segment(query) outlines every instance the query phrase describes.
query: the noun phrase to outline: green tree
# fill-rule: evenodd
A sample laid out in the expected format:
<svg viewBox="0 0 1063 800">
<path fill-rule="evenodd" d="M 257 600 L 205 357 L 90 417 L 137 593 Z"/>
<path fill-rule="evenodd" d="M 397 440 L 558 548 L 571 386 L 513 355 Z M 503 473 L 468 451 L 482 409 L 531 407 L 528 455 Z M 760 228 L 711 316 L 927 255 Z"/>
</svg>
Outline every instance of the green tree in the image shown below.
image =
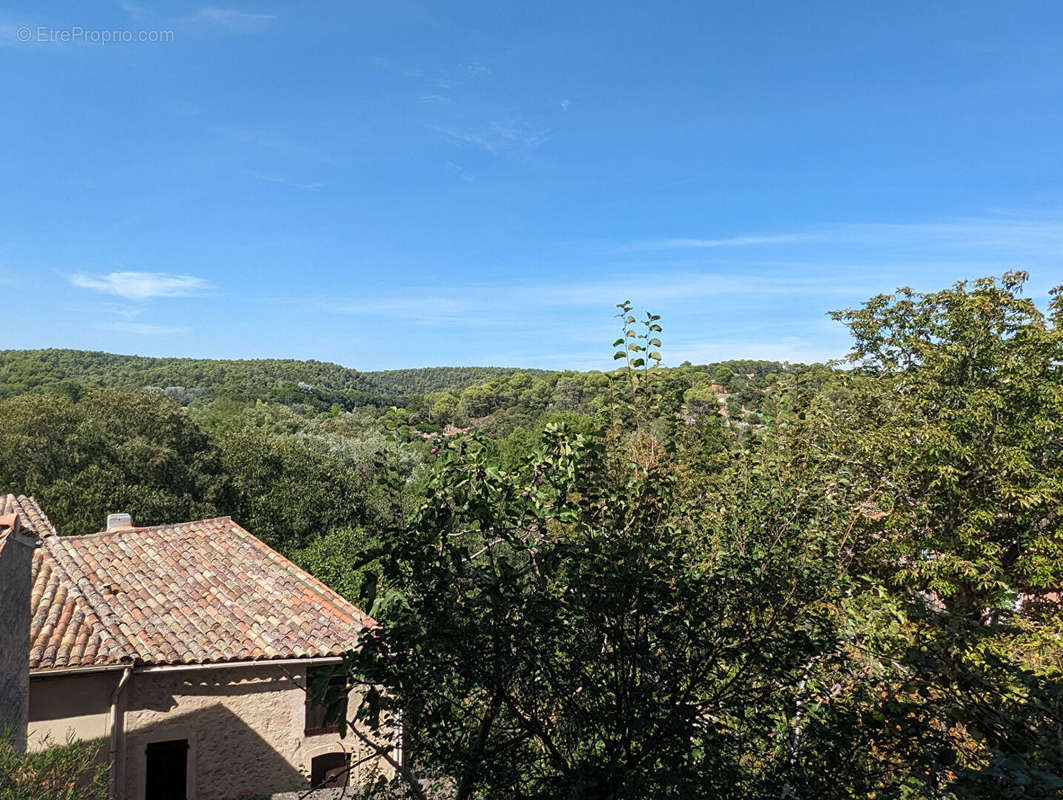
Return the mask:
<svg viewBox="0 0 1063 800">
<path fill-rule="evenodd" d="M 361 717 L 386 724 L 401 710 L 418 764 L 449 777 L 456 800 L 477 796 L 529 798 L 744 797 L 786 790 L 810 742 L 839 750 L 838 737 L 808 735 L 786 748 L 772 744 L 771 730 L 790 743 L 792 709 L 803 700 L 813 664 L 838 661 L 836 619 L 822 599 L 835 590 L 835 567 L 818 536 L 802 527 L 786 502 L 712 504 L 687 488 L 679 455 L 703 445 L 710 455 L 724 451 L 718 414 L 677 446 L 674 420 L 661 422 L 659 318 L 649 314 L 640 334 L 628 303 L 621 305 L 624 335 L 616 344 L 625 365 L 617 377 L 612 430 L 577 433 L 560 426 L 546 426 L 536 447 L 526 440 L 501 458 L 495 443 L 475 436 L 444 444 L 422 508 L 406 524 L 380 537 L 380 578 L 374 613 L 381 623 L 349 661 L 352 678 L 365 682 L 369 695 Z"/>
<path fill-rule="evenodd" d="M 0 491 L 33 494 L 48 510 L 49 516 L 63 534 L 81 534 L 101 530 L 107 512 L 124 511 L 131 513 L 136 524 L 153 524 L 214 516 L 229 505 L 229 485 L 213 442 L 174 402 L 154 392 L 98 389 L 88 392 L 76 403 L 61 396 L 21 395 L 0 402 Z"/>
<path fill-rule="evenodd" d="M 439 425 L 450 423 L 456 423 L 459 419 L 458 411 L 459 399 L 449 391 L 431 392 L 425 396 L 425 400 L 428 419 L 433 423 Z"/>
<path fill-rule="evenodd" d="M 702 416 L 719 413 L 719 401 L 716 392 L 712 390 L 710 384 L 703 382 L 697 382 L 683 393 L 683 404 L 691 415 Z"/>
<path fill-rule="evenodd" d="M 634 465 L 623 475 L 616 475 L 599 439 L 547 428 L 540 447 L 511 472 L 492 461 L 493 445 L 472 439 L 446 447 L 425 506 L 408 527 L 381 538 L 381 588 L 374 611 L 382 623 L 350 663 L 361 680 L 390 690 L 367 704 L 365 711 L 406 709 L 411 746 L 423 762 L 453 777 L 455 797 L 590 798 L 739 796 L 750 746 L 790 704 L 804 664 L 834 641 L 829 616 L 816 605 L 826 574 L 795 528 L 750 534 L 739 547 L 706 552 L 706 538 L 690 526 L 692 510 L 681 503 L 672 469 Z"/>
<path fill-rule="evenodd" d="M 1014 602 L 1017 593 L 1040 594 L 1063 587 L 1063 395 L 1063 297 L 1056 288 L 1048 316 L 1020 294 L 1028 275 L 1015 271 L 998 280 L 988 278 L 926 295 L 903 289 L 894 295 L 879 295 L 858 308 L 833 313 L 853 334 L 854 389 L 860 413 L 852 415 L 851 457 L 866 465 L 866 481 L 880 489 L 870 501 L 884 513 L 869 518 L 868 538 L 883 530 L 889 546 L 873 551 L 883 560 L 877 567 L 895 575 L 897 581 L 935 593 L 955 612 L 974 620 Z"/>
<path fill-rule="evenodd" d="M 306 548 L 292 552 L 292 560 L 327 585 L 361 608 L 371 608 L 376 598 L 377 580 L 380 570 L 380 565 L 377 560 L 380 548 L 380 540 L 363 528 L 342 528 L 330 531 L 315 539 Z"/>
<path fill-rule="evenodd" d="M 837 473 L 849 478 L 842 490 L 855 512 L 850 530 L 852 569 L 869 573 L 894 606 L 910 646 L 894 650 L 905 678 L 897 687 L 901 698 L 920 686 L 920 714 L 933 720 L 925 736 L 944 731 L 948 746 L 934 766 L 954 777 L 948 788 L 958 796 L 1048 798 L 1063 790 L 1063 766 L 1059 604 L 1038 601 L 1063 586 L 1063 341 L 1060 288 L 1053 291 L 1047 314 L 1020 294 L 1028 275 L 1015 272 L 923 295 L 906 288 L 834 315 L 854 333 L 853 372 L 838 382 L 833 400 L 843 423 L 835 426 L 825 447 L 834 453 Z"/>
<path fill-rule="evenodd" d="M 334 450 L 326 440 L 302 434 L 280 434 L 253 427 L 245 427 L 218 438 L 222 461 L 233 488 L 232 514 L 235 519 L 269 544 L 284 551 L 301 548 L 328 531 L 362 524 L 372 520 L 372 458 L 358 462 Z"/>
</svg>

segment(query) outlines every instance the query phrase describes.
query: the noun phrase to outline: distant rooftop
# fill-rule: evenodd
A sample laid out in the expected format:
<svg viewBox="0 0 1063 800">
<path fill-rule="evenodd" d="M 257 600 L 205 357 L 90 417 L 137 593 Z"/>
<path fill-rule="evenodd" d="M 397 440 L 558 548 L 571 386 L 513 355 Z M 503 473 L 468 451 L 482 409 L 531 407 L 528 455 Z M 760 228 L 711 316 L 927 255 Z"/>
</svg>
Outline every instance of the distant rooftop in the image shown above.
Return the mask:
<svg viewBox="0 0 1063 800">
<path fill-rule="evenodd" d="M 227 517 L 168 525 L 123 528 L 82 536 L 60 537 L 34 499 L 0 495 L 0 513 L 18 513 L 23 525 L 43 537 L 43 545 L 34 553 L 30 665 L 31 671 L 123 665 L 180 665 L 337 656 L 351 649 L 363 628 L 374 623 L 368 615 L 280 555 Z"/>
</svg>

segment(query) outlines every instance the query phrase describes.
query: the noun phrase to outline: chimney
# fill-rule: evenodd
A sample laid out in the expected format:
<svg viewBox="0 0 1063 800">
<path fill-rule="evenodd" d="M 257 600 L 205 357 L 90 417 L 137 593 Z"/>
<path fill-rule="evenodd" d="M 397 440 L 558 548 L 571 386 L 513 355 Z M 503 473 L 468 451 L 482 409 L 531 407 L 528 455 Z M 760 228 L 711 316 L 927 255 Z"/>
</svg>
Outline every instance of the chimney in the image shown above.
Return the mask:
<svg viewBox="0 0 1063 800">
<path fill-rule="evenodd" d="M 106 519 L 106 531 L 111 531 L 125 529 L 133 528 L 131 515 L 127 513 L 110 513 Z"/>
<path fill-rule="evenodd" d="M 21 523 L 19 515 L 13 512 L 0 515 L 0 533 L 8 533 L 13 536 L 17 536 L 21 531 Z"/>
</svg>

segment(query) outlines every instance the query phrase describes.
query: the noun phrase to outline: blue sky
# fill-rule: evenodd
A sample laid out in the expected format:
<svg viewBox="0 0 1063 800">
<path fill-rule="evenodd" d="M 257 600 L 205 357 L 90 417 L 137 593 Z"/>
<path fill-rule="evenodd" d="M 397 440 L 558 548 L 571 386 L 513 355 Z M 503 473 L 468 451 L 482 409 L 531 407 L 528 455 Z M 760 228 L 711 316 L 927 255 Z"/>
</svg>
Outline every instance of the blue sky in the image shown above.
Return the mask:
<svg viewBox="0 0 1063 800">
<path fill-rule="evenodd" d="M 841 356 L 848 339 L 824 314 L 904 284 L 927 290 L 1020 266 L 1031 271 L 1030 294 L 1041 298 L 1063 279 L 1063 9 L 1059 2 L 956 2 L 422 3 L 383 3 L 0 4 L 0 73 L 4 89 L 0 133 L 0 297 L 5 298 L 0 347 L 73 347 L 152 355 L 318 358 L 368 370 L 451 363 L 584 368 L 609 365 L 613 305 L 626 298 L 663 316 L 667 363 L 747 357 L 806 361 Z"/>
</svg>

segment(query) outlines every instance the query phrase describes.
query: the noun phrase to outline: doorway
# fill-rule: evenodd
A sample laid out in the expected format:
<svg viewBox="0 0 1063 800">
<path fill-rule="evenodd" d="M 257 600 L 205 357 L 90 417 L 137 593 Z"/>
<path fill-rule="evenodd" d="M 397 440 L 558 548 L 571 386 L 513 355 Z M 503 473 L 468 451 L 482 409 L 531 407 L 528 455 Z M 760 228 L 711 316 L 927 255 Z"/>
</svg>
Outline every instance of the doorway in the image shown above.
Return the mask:
<svg viewBox="0 0 1063 800">
<path fill-rule="evenodd" d="M 187 739 L 173 740 L 149 743 L 146 749 L 146 769 L 145 800 L 187 800 L 186 789 L 189 745 Z"/>
<path fill-rule="evenodd" d="M 311 789 L 348 787 L 349 773 L 349 755 L 342 752 L 324 754 L 313 758 L 311 762 Z"/>
</svg>

